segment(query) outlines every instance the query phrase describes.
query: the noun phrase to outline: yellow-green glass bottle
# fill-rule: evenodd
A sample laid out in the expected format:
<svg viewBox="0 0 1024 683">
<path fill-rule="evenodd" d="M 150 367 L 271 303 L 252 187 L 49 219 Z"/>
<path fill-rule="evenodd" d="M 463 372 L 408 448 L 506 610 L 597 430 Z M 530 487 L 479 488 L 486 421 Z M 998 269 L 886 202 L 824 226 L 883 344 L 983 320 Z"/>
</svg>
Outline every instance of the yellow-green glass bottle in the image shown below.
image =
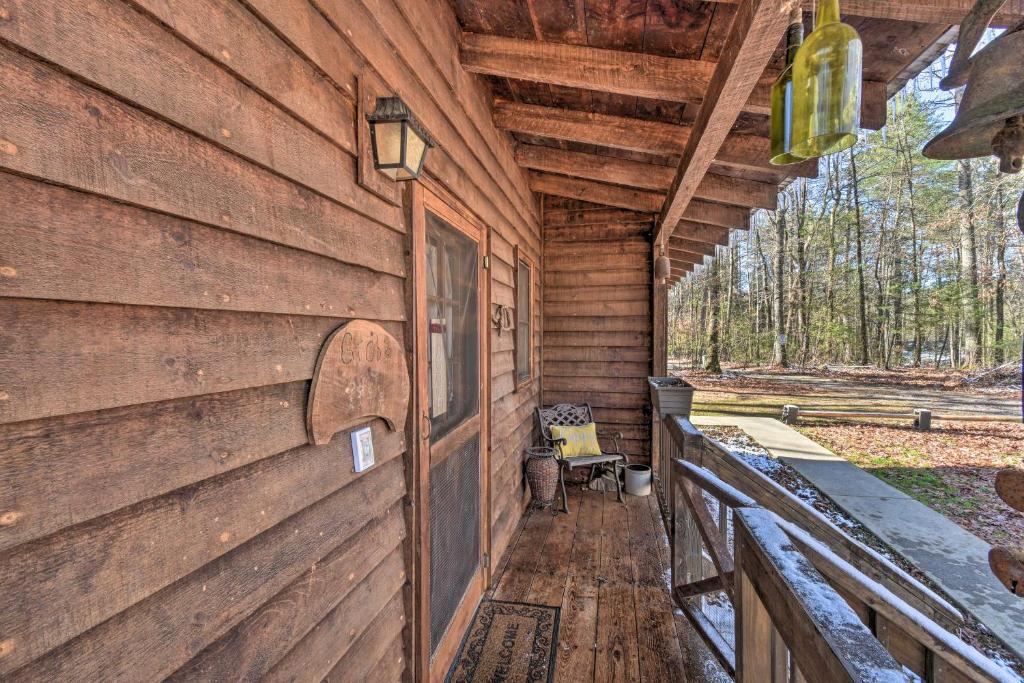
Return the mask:
<svg viewBox="0 0 1024 683">
<path fill-rule="evenodd" d="M 838 0 L 820 0 L 815 28 L 798 50 L 793 63 L 793 138 L 792 153 L 803 158 L 815 158 L 849 148 L 856 142 L 859 125 L 861 101 L 862 63 L 862 43 L 855 29 L 840 21 Z"/>
<path fill-rule="evenodd" d="M 770 128 L 770 163 L 774 165 L 785 165 L 803 161 L 802 157 L 792 154 L 793 130 L 793 75 L 792 66 L 796 52 L 802 42 L 803 34 L 802 11 L 798 5 L 791 14 L 789 27 L 787 33 L 787 42 L 784 70 L 772 86 L 770 101 L 771 105 Z"/>
</svg>

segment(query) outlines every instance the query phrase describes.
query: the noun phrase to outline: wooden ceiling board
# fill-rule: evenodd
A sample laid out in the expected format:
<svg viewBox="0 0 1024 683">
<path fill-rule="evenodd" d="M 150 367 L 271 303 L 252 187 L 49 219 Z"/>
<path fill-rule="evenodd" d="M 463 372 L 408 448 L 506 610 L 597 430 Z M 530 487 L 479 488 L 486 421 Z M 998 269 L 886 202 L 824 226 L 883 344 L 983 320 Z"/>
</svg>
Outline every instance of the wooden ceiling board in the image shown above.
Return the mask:
<svg viewBox="0 0 1024 683">
<path fill-rule="evenodd" d="M 653 54 L 699 60 L 715 9 L 714 3 L 689 0 L 649 0 L 644 41 L 644 51 Z"/>
<path fill-rule="evenodd" d="M 542 35 L 542 40 L 572 44 L 583 45 L 587 44 L 587 38 L 585 8 L 585 0 L 526 0 L 528 9 L 532 16 L 536 27 Z"/>
<path fill-rule="evenodd" d="M 736 11 L 735 0 L 701 2 L 697 0 L 451 0 L 463 30 L 505 37 L 716 62 L 720 57 Z M 901 20 L 855 16 L 843 17 L 859 31 L 865 46 L 864 79 L 889 83 L 890 94 L 925 64 L 922 57 L 935 54 L 935 44 L 949 38 L 949 23 L 923 23 L 904 20 L 921 6 L 946 2 L 953 4 L 969 0 L 915 0 L 883 7 L 888 0 L 855 0 L 873 13 L 895 12 Z M 514 79 L 502 76 L 484 76 L 497 99 L 666 124 L 693 124 L 700 105 L 664 101 L 563 85 Z M 658 165 L 677 163 L 679 155 L 602 146 L 611 140 L 584 142 L 567 138 L 551 138 L 510 130 L 517 142 Z M 788 180 L 785 171 L 720 163 L 716 160 L 711 170 L 725 177 L 779 183 Z M 769 132 L 766 115 L 745 111 L 738 116 L 730 135 L 765 138 Z M 760 79 L 768 83 L 784 62 L 784 46 L 779 42 L 768 64 L 769 75 Z M 805 35 L 811 31 L 813 19 L 809 4 L 804 2 Z M 1023 7 L 1024 0 L 1009 0 Z"/>
</svg>

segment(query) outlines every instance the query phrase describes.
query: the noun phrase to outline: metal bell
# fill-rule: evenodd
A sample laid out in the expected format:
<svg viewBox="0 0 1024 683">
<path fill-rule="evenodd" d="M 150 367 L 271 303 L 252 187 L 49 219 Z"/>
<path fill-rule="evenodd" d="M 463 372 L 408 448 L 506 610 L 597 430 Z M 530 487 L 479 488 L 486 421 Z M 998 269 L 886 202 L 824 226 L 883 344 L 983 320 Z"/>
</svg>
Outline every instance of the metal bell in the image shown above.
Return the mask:
<svg viewBox="0 0 1024 683">
<path fill-rule="evenodd" d="M 952 123 L 930 141 L 923 149 L 924 156 L 933 159 L 959 159 L 997 155 L 1000 160 L 1000 171 L 1007 173 L 1020 172 L 1024 153 L 1024 31 L 1024 25 L 1019 25 L 998 37 L 969 60 L 957 79 L 948 85 L 957 85 L 966 80 L 966 87 L 957 113 Z"/>
</svg>

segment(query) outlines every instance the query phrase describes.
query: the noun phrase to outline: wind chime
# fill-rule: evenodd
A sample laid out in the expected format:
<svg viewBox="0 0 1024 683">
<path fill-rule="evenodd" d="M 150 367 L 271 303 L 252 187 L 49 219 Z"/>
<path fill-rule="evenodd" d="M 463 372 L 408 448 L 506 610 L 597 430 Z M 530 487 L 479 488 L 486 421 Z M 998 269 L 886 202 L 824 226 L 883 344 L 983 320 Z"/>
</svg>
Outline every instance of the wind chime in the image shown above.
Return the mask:
<svg viewBox="0 0 1024 683">
<path fill-rule="evenodd" d="M 862 84 L 862 44 L 856 30 L 840 21 L 839 0 L 823 0 L 819 3 L 814 30 L 803 40 L 802 12 L 798 6 L 792 12 L 788 31 L 784 70 L 771 88 L 771 164 L 787 165 L 841 151 L 855 145 L 859 128 Z"/>
<path fill-rule="evenodd" d="M 994 155 L 999 158 L 999 172 L 1016 174 L 1021 171 L 1024 152 L 1024 20 L 1008 29 L 972 56 L 974 50 L 1004 0 L 978 0 L 963 21 L 948 74 L 939 84 L 943 91 L 965 86 L 958 110 L 951 124 L 925 145 L 922 153 L 929 159 L 954 160 Z M 1024 596 L 1024 549 L 996 546 L 989 553 L 990 569 L 1013 594 Z M 997 473 L 996 492 L 1011 507 L 1024 512 L 1024 468 L 1007 468 Z M 1024 194 L 1017 207 L 1017 225 L 1024 233 Z M 1024 379 L 1024 342 L 1022 342 L 1022 379 Z M 1022 386 L 1021 407 L 1024 420 L 1024 386 Z"/>
</svg>

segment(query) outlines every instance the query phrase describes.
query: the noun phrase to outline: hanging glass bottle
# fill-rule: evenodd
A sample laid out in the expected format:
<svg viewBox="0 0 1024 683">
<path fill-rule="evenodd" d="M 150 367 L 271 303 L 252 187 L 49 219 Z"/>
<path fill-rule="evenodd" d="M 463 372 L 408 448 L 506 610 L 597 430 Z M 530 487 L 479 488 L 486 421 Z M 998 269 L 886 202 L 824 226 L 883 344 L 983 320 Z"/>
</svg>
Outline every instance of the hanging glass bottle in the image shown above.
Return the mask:
<svg viewBox="0 0 1024 683">
<path fill-rule="evenodd" d="M 772 86 L 771 93 L 770 142 L 770 163 L 774 165 L 785 165 L 802 161 L 803 158 L 792 154 L 793 94 L 793 74 L 792 67 L 795 55 L 803 39 L 802 9 L 798 6 L 793 9 L 790 18 L 790 23 L 787 33 L 787 41 L 784 70 Z"/>
<path fill-rule="evenodd" d="M 856 30 L 840 21 L 838 0 L 820 0 L 815 28 L 798 50 L 793 63 L 793 138 L 792 153 L 803 158 L 815 158 L 849 148 L 856 142 L 860 118 L 862 79 L 862 45 Z"/>
</svg>

